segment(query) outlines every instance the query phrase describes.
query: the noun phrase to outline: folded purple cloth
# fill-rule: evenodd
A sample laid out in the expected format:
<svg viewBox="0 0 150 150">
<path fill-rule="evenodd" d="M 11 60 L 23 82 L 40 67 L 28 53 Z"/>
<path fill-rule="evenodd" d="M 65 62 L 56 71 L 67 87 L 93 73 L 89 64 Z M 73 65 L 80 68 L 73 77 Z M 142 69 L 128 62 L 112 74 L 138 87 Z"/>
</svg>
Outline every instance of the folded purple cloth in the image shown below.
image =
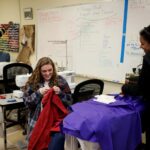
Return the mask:
<svg viewBox="0 0 150 150">
<path fill-rule="evenodd" d="M 138 103 L 136 104 L 134 100 L 136 100 L 136 102 L 140 102 L 141 97 L 126 97 L 122 98 L 124 97 L 117 95 L 115 96 L 117 100 L 117 101 L 113 103 L 109 104 L 106 104 L 94 101 L 92 99 L 84 102 L 75 104 L 71 107 L 73 112 L 71 113 L 64 119 L 62 127 L 63 132 L 88 141 L 97 142 L 101 145 L 102 150 L 133 150 L 135 149 L 137 145 L 141 143 L 141 125 L 139 111 L 143 109 L 143 107 L 139 107 Z"/>
</svg>

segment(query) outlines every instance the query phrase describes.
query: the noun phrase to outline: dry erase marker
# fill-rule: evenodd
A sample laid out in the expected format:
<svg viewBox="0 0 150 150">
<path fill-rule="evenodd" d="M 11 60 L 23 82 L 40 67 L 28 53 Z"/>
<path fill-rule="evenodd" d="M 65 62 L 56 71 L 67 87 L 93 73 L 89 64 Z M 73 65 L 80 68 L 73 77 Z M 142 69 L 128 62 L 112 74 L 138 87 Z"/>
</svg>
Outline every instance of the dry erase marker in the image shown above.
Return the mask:
<svg viewBox="0 0 150 150">
<path fill-rule="evenodd" d="M 8 99 L 7 102 L 16 102 L 16 99 Z"/>
</svg>

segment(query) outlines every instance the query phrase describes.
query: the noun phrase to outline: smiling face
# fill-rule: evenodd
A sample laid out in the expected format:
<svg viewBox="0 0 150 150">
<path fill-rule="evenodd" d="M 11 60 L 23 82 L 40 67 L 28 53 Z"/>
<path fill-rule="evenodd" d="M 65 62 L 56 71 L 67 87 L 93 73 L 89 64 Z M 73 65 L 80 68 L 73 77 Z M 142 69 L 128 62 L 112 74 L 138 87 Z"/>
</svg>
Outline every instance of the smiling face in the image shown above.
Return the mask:
<svg viewBox="0 0 150 150">
<path fill-rule="evenodd" d="M 144 51 L 145 53 L 150 52 L 150 43 L 147 41 L 141 36 L 140 37 L 140 41 L 141 45 L 140 46 Z"/>
<path fill-rule="evenodd" d="M 47 65 L 43 65 L 41 68 L 41 74 L 44 80 L 45 81 L 49 81 L 51 78 L 53 74 L 53 68 L 51 64 L 45 64 Z"/>
</svg>

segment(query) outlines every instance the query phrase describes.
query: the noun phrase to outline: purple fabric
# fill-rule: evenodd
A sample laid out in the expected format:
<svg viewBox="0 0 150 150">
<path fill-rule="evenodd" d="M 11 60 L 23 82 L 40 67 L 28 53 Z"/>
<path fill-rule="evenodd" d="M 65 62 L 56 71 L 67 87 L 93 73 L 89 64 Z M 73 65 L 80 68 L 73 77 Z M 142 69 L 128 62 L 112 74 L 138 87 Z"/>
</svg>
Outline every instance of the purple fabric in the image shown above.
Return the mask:
<svg viewBox="0 0 150 150">
<path fill-rule="evenodd" d="M 107 104 L 100 103 L 92 100 L 86 101 L 72 105 L 72 109 L 74 111 L 68 115 L 64 120 L 63 122 L 62 129 L 64 133 L 72 135 L 81 139 L 82 139 L 94 142 L 98 142 L 101 146 L 102 150 L 134 150 L 139 143 L 141 143 L 141 126 L 139 112 L 137 111 L 141 111 L 144 107 L 139 107 L 138 103 L 140 98 L 124 97 L 119 97 L 117 94 L 116 97 L 117 101 L 115 103 Z M 135 104 L 134 99 L 136 99 L 136 103 Z"/>
</svg>

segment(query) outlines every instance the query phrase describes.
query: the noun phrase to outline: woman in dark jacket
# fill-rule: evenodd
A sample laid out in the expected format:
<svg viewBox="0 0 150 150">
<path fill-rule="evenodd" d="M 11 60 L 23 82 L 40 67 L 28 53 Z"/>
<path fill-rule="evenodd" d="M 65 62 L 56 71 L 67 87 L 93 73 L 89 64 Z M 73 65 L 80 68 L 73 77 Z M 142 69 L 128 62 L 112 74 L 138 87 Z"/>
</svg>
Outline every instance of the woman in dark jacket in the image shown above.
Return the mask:
<svg viewBox="0 0 150 150">
<path fill-rule="evenodd" d="M 144 50 L 145 54 L 143 57 L 142 69 L 141 70 L 139 78 L 138 83 L 137 85 L 124 84 L 122 87 L 122 93 L 135 96 L 133 95 L 139 95 L 143 96 L 143 99 L 146 103 L 147 108 L 146 109 L 146 115 L 143 117 L 147 119 L 146 120 L 144 119 L 146 121 L 145 123 L 146 141 L 146 150 L 150 150 L 150 116 L 150 25 L 146 27 L 145 27 L 141 30 L 139 34 L 140 34 L 140 41 L 141 45 L 140 47 Z"/>
</svg>

